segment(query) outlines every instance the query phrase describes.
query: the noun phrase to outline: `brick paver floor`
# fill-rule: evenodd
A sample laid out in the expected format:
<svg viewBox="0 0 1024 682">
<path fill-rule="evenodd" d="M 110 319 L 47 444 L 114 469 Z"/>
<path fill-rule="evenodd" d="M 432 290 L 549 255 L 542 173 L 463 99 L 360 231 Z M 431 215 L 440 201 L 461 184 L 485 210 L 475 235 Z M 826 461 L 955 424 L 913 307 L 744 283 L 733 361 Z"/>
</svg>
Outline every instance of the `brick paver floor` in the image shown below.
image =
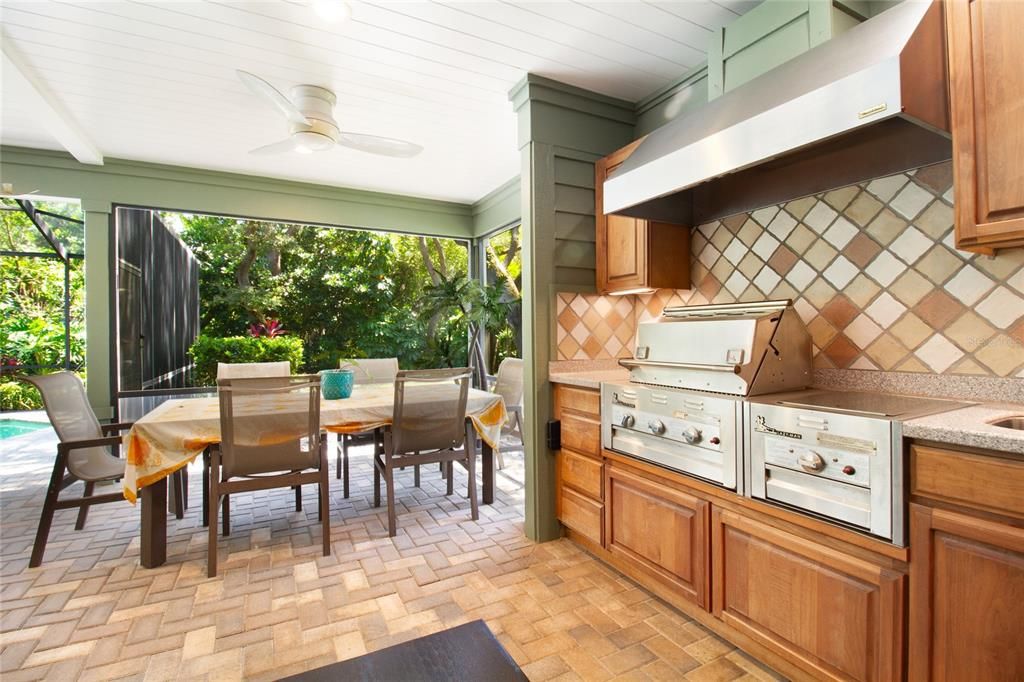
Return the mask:
<svg viewBox="0 0 1024 682">
<path fill-rule="evenodd" d="M 126 502 L 93 506 L 85 530 L 74 532 L 75 510 L 58 510 L 42 567 L 29 570 L 28 559 L 54 451 L 52 430 L 0 441 L 0 676 L 6 682 L 35 679 L 70 680 L 272 679 L 338 661 L 482 617 L 532 680 L 683 679 L 700 680 L 777 679 L 754 661 L 564 539 L 539 545 L 525 538 L 522 530 L 524 490 L 522 453 L 506 452 L 506 468 L 499 472 L 495 504 L 481 507 L 480 521 L 470 521 L 464 473 L 456 473 L 456 494 L 447 499 L 437 470 L 423 471 L 422 489 L 413 488 L 411 469 L 398 476 L 399 536 L 387 538 L 385 511 L 372 507 L 372 474 L 365 450 L 353 458 L 351 499 L 343 500 L 340 482 L 332 477 L 332 557 L 321 556 L 315 489 L 305 491 L 304 512 L 295 512 L 291 490 L 232 496 L 232 535 L 220 541 L 220 576 L 206 578 L 206 534 L 200 523 L 201 467 L 191 468 L 191 506 L 183 520 L 168 519 L 168 562 L 157 570 L 139 567 L 139 511 Z"/>
</svg>

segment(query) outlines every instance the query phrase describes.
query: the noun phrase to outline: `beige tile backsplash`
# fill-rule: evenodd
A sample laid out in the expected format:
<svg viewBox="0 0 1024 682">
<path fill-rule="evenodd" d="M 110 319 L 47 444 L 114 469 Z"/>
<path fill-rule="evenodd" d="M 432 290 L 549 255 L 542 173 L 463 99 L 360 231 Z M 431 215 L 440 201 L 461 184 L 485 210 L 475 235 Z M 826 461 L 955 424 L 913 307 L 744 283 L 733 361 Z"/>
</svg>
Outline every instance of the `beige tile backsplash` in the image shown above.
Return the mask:
<svg viewBox="0 0 1024 682">
<path fill-rule="evenodd" d="M 943 163 L 701 225 L 693 231 L 691 259 L 694 286 L 688 290 L 661 290 L 653 294 L 623 297 L 560 293 L 557 302 L 557 359 L 597 359 L 630 356 L 636 323 L 656 317 L 665 305 L 692 305 L 789 298 L 811 331 L 816 367 L 1024 377 L 1024 249 L 1008 249 L 991 258 L 955 250 L 952 242 L 951 165 Z"/>
</svg>

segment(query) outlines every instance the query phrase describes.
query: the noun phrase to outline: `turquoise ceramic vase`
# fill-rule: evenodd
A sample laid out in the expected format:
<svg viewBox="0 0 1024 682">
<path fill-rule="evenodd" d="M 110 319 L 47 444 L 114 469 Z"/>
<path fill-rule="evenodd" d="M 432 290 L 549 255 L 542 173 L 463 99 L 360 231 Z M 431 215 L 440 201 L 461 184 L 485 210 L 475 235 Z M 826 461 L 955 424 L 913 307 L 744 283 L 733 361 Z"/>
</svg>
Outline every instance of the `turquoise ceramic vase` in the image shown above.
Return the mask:
<svg viewBox="0 0 1024 682">
<path fill-rule="evenodd" d="M 354 372 L 350 369 L 332 369 L 319 372 L 321 382 L 323 398 L 330 400 L 345 399 L 350 397 L 353 389 L 354 379 Z"/>
</svg>

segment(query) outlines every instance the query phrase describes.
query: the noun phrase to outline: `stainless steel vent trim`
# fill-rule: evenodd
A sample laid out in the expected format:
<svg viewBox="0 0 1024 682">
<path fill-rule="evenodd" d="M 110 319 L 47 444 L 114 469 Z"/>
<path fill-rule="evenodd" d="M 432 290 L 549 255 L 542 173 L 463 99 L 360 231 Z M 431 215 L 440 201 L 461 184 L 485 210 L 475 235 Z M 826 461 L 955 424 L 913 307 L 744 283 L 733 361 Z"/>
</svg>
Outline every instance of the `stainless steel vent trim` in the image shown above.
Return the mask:
<svg viewBox="0 0 1024 682">
<path fill-rule="evenodd" d="M 604 211 L 665 220 L 669 217 L 655 215 L 665 207 L 653 205 L 659 200 L 703 184 L 714 186 L 716 179 L 834 140 L 843 135 L 897 117 L 928 131 L 937 140 L 949 137 L 942 116 L 934 116 L 937 101 L 944 108 L 946 95 L 943 48 L 935 41 L 915 40 L 919 32 L 941 32 L 941 9 L 929 1 L 908 0 L 776 68 L 695 111 L 650 133 L 628 158 L 603 184 Z M 941 160 L 929 146 L 914 152 L 921 165 Z M 914 81 L 941 85 L 935 88 L 914 88 Z M 652 215 L 642 215 L 628 209 L 641 206 Z M 855 181 L 890 173 L 881 171 Z M 686 213 L 680 207 L 668 213 Z M 842 185 L 851 184 L 844 175 Z"/>
</svg>

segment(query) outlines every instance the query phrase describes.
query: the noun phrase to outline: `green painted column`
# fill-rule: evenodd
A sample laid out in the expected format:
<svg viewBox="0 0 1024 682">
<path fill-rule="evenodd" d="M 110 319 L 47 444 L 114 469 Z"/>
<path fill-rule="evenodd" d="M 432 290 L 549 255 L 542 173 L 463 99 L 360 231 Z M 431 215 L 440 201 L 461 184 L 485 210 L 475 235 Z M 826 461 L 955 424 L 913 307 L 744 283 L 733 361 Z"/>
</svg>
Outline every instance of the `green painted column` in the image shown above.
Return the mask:
<svg viewBox="0 0 1024 682">
<path fill-rule="evenodd" d="M 635 117 L 633 104 L 530 74 L 509 93 L 517 114 L 521 160 L 520 196 L 523 240 L 524 360 L 524 435 L 526 488 L 524 532 L 531 539 L 542 541 L 559 538 L 562 530 L 555 516 L 555 460 L 547 446 L 545 426 L 552 413 L 552 388 L 548 378 L 548 362 L 556 358 L 554 323 L 556 292 L 595 290 L 593 255 L 580 259 L 572 254 L 592 253 L 594 239 L 593 228 L 578 230 L 565 225 L 593 224 L 593 162 L 600 158 L 633 140 Z"/>
<path fill-rule="evenodd" d="M 101 420 L 113 417 L 113 388 L 111 384 L 112 330 L 112 264 L 113 230 L 111 222 L 111 206 L 109 202 L 85 200 L 82 205 L 85 223 L 85 270 L 86 384 L 87 394 L 92 408 Z"/>
</svg>

